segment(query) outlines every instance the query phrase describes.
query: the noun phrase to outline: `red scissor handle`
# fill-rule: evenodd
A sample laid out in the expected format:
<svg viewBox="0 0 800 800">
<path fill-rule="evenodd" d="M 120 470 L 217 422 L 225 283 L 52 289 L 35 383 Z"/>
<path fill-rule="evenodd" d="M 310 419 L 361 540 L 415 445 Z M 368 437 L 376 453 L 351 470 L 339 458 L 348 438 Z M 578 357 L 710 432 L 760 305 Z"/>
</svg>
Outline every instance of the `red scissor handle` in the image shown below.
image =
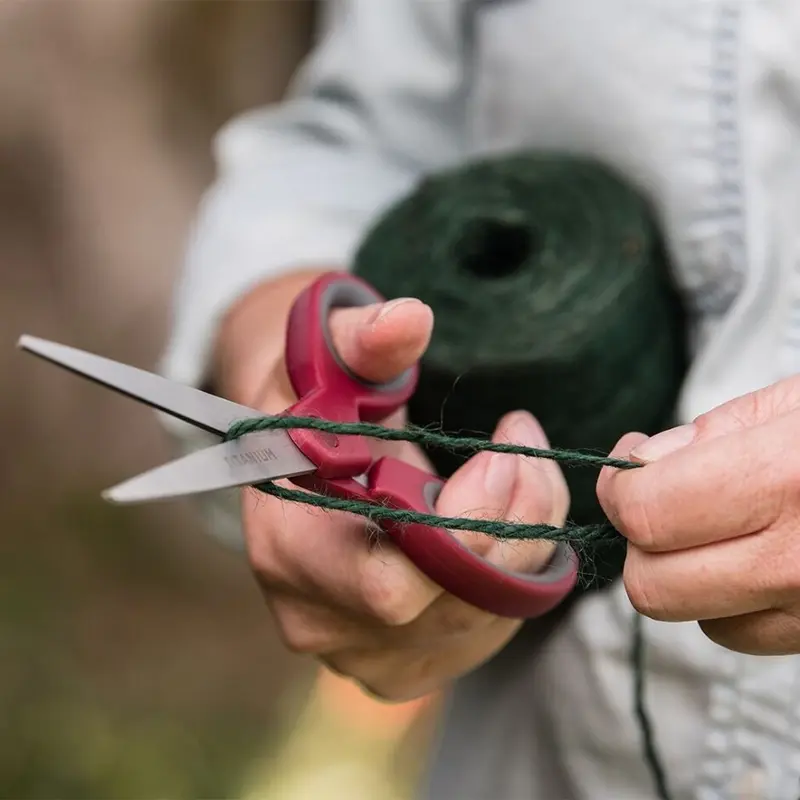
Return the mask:
<svg viewBox="0 0 800 800">
<path fill-rule="evenodd" d="M 344 365 L 333 347 L 328 327 L 328 314 L 335 307 L 368 305 L 383 300 L 368 284 L 346 273 L 327 273 L 301 293 L 290 314 L 286 343 L 286 363 L 292 386 L 300 399 L 286 413 L 346 422 L 381 420 L 406 403 L 417 386 L 418 368 L 414 366 L 392 383 L 378 385 L 361 380 Z M 577 558 L 570 548 L 560 543 L 546 570 L 537 574 L 513 573 L 498 567 L 469 551 L 449 531 L 418 524 L 402 524 L 385 521 L 382 528 L 409 559 L 436 584 L 466 602 L 494 614 L 515 618 L 539 617 L 556 607 L 569 593 L 577 582 Z M 367 442 L 359 437 L 334 435 L 307 430 L 293 430 L 289 433 L 296 446 L 319 467 L 316 473 L 294 479 L 297 484 L 313 491 L 425 513 L 434 513 L 434 504 L 443 483 L 439 479 L 398 459 L 384 458 L 374 463 Z M 352 478 L 367 473 L 367 488 Z"/>
<path fill-rule="evenodd" d="M 494 565 L 470 551 L 447 530 L 418 524 L 400 524 L 388 521 L 383 523 L 383 528 L 407 557 L 426 575 L 445 590 L 472 605 L 500 616 L 516 618 L 536 618 L 558 606 L 574 587 L 577 580 L 577 558 L 569 547 L 559 544 L 546 569 L 539 573 L 514 573 Z M 436 513 L 433 507 L 443 482 L 398 459 L 384 458 L 377 462 L 370 473 L 369 492 L 370 500 L 398 508 L 415 510 L 425 513 Z"/>
<path fill-rule="evenodd" d="M 297 416 L 311 416 L 339 422 L 377 421 L 385 418 L 405 404 L 416 388 L 419 373 L 416 364 L 390 383 L 377 384 L 366 381 L 354 374 L 341 360 L 333 345 L 328 325 L 329 314 L 334 308 L 360 306 L 382 302 L 383 298 L 366 283 L 347 273 L 328 273 L 315 281 L 297 298 L 289 316 L 285 348 L 285 358 L 289 377 L 299 401 L 285 413 Z M 289 435 L 299 448 L 318 468 L 317 477 L 331 479 L 352 477 L 366 472 L 373 460 L 366 441 L 359 437 L 342 437 L 310 430 L 291 430 Z"/>
</svg>

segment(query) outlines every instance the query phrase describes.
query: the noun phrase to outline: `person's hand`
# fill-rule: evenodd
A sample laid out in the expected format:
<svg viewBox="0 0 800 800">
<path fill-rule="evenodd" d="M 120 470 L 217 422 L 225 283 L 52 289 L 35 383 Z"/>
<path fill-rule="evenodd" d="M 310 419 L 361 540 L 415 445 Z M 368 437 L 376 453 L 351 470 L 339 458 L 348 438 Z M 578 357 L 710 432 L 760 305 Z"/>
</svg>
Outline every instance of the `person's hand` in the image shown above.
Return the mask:
<svg viewBox="0 0 800 800">
<path fill-rule="evenodd" d="M 598 481 L 598 496 L 610 520 L 629 541 L 623 581 L 633 606 L 646 616 L 660 621 L 698 621 L 709 638 L 730 650 L 750 654 L 776 655 L 800 653 L 800 452 L 795 445 L 800 439 L 800 378 L 792 378 L 729 402 L 696 419 L 694 423 L 649 438 L 631 433 L 619 441 L 612 455 L 645 462 L 643 468 L 621 471 L 605 468 Z"/>
<path fill-rule="evenodd" d="M 521 622 L 494 616 L 468 605 L 434 585 L 389 543 L 370 534 L 363 519 L 281 501 L 247 488 L 242 499 L 243 526 L 251 564 L 286 645 L 293 651 L 315 655 L 337 673 L 351 677 L 372 693 L 385 699 L 403 700 L 427 694 L 486 660 L 512 638 Z M 568 507 L 568 490 L 559 468 L 551 462 L 531 461 L 510 455 L 481 453 L 469 460 L 446 484 L 437 502 L 437 512 L 444 515 L 485 516 L 531 522 L 563 523 Z M 223 330 L 219 361 L 235 399 L 274 414 L 295 402 L 283 363 L 283 324 L 294 296 L 314 276 L 293 279 L 289 287 L 262 286 L 236 310 Z M 431 309 L 413 298 L 375 307 L 335 310 L 330 321 L 334 344 L 349 367 L 366 380 L 385 381 L 397 376 L 419 358 L 428 344 L 433 322 Z M 553 554 L 550 542 L 505 543 L 467 532 L 454 534 L 488 560 L 517 571 L 539 571 Z M 494 439 L 546 448 L 544 433 L 530 414 L 513 412 L 499 423 Z M 407 443 L 375 443 L 375 453 L 390 454 L 430 470 L 422 451 Z M 402 425 L 402 412 L 385 424 Z M 264 319 L 274 320 L 265 335 Z M 267 341 L 253 345 L 260 332 Z"/>
</svg>

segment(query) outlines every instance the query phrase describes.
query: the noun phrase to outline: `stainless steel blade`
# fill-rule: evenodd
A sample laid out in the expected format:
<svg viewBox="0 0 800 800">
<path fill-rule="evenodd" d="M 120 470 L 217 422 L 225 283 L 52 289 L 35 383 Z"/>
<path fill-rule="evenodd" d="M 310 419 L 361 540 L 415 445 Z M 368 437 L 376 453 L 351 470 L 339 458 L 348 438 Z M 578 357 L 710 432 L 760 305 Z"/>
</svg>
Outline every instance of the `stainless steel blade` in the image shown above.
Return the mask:
<svg viewBox="0 0 800 800">
<path fill-rule="evenodd" d="M 24 334 L 18 341 L 18 347 L 66 369 L 217 435 L 224 435 L 234 421 L 262 416 L 258 411 L 201 391 L 190 386 L 174 382 L 155 374 L 80 350 Z"/>
<path fill-rule="evenodd" d="M 236 440 L 222 443 L 190 454 L 132 478 L 104 492 L 102 497 L 114 503 L 131 504 L 190 495 L 251 484 L 313 472 L 317 467 L 299 451 L 285 431 L 267 431 L 248 434 Z"/>
</svg>

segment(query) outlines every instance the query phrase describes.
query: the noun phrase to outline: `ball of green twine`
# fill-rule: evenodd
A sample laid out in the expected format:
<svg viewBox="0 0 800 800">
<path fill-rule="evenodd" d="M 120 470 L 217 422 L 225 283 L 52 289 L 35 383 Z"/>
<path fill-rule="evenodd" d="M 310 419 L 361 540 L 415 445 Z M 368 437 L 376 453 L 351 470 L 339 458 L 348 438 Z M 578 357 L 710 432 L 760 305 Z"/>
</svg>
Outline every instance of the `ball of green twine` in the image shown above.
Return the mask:
<svg viewBox="0 0 800 800">
<path fill-rule="evenodd" d="M 490 434 L 503 414 L 522 407 L 537 416 L 554 447 L 608 452 L 624 433 L 634 430 L 650 434 L 669 426 L 686 366 L 682 311 L 652 214 L 642 196 L 608 169 L 590 161 L 556 156 L 519 155 L 482 161 L 429 177 L 379 219 L 361 243 L 353 270 L 387 297 L 414 296 L 428 303 L 436 314 L 433 338 L 422 360 L 419 387 L 409 406 L 411 423 L 439 426 L 448 431 Z M 580 525 L 604 519 L 595 495 L 596 471 L 576 469 L 565 472 L 572 496 L 570 518 Z M 600 583 L 619 573 L 623 551 L 598 553 L 595 565 Z M 461 462 L 451 452 L 429 452 L 440 474 L 451 475 Z"/>
</svg>

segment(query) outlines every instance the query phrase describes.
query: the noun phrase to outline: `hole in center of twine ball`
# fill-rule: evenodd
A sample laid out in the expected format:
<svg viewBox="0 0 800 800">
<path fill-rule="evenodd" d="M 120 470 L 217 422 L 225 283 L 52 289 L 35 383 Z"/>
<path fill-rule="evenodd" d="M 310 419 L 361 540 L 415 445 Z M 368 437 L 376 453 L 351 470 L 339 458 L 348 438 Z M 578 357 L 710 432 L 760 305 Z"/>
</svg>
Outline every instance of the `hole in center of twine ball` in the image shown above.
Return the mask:
<svg viewBox="0 0 800 800">
<path fill-rule="evenodd" d="M 479 278 L 499 278 L 511 275 L 520 269 L 532 255 L 538 244 L 532 231 L 522 222 L 494 217 L 477 217 L 467 223 L 456 245 L 455 255 L 458 263 L 462 269 Z"/>
</svg>

